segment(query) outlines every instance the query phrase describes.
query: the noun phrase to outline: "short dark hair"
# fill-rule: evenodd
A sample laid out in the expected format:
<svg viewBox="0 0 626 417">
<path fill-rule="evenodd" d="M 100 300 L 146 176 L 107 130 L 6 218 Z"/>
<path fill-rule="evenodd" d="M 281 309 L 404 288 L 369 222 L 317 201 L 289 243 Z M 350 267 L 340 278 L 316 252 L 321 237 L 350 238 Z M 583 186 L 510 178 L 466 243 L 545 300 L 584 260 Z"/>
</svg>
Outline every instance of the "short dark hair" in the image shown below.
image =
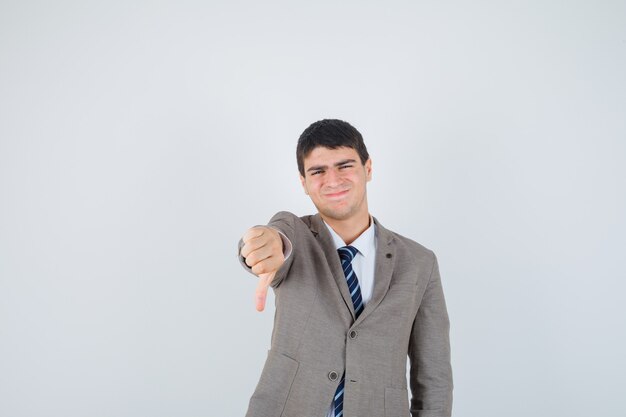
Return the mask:
<svg viewBox="0 0 626 417">
<path fill-rule="evenodd" d="M 369 158 L 369 155 L 360 132 L 347 122 L 336 119 L 323 119 L 312 124 L 304 130 L 299 139 L 297 145 L 296 153 L 298 169 L 301 175 L 305 177 L 304 168 L 304 159 L 318 146 L 334 149 L 340 147 L 348 147 L 356 150 L 363 166 Z"/>
</svg>

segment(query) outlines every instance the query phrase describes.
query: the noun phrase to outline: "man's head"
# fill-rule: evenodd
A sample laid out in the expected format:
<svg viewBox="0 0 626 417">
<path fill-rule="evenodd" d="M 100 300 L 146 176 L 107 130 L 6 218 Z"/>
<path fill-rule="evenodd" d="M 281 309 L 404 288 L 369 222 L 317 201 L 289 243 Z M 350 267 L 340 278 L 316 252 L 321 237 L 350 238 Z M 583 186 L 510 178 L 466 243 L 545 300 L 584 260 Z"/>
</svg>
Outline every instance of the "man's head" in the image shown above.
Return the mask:
<svg viewBox="0 0 626 417">
<path fill-rule="evenodd" d="M 307 128 L 299 138 L 296 153 L 301 182 L 306 194 L 308 194 L 319 211 L 324 217 L 337 220 L 345 220 L 355 216 L 368 216 L 366 189 L 366 183 L 371 180 L 371 161 L 361 135 L 353 126 L 346 122 L 334 119 L 325 119 L 314 123 Z"/>
<path fill-rule="evenodd" d="M 369 154 L 359 131 L 347 122 L 336 119 L 323 119 L 312 124 L 304 130 L 298 141 L 296 154 L 298 167 L 301 176 L 305 177 L 304 166 L 304 160 L 312 150 L 319 146 L 331 149 L 335 149 L 339 147 L 347 147 L 355 149 L 360 159 L 361 165 L 364 165 L 369 158 Z"/>
</svg>

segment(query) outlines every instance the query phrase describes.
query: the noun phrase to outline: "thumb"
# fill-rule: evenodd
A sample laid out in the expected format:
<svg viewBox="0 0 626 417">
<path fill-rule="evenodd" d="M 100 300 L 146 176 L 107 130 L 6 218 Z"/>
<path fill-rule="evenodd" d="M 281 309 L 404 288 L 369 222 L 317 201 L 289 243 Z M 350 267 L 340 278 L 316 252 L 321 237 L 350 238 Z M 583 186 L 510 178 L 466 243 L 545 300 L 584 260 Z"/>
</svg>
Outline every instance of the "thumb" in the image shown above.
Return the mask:
<svg viewBox="0 0 626 417">
<path fill-rule="evenodd" d="M 256 310 L 260 312 L 264 310 L 267 294 L 268 288 L 274 277 L 276 273 L 276 271 L 269 273 L 259 274 L 259 281 L 255 293 L 256 306 Z"/>
</svg>

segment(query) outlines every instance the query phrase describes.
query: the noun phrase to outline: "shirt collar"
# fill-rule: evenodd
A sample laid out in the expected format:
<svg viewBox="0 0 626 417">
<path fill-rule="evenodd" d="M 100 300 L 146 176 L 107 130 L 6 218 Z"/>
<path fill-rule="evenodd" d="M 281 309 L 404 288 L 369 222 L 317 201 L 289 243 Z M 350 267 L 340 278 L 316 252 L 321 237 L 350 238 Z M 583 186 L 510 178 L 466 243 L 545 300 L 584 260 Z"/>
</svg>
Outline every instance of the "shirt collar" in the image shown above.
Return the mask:
<svg viewBox="0 0 626 417">
<path fill-rule="evenodd" d="M 373 218 L 370 215 L 370 226 L 357 237 L 358 238 L 349 245 L 355 247 L 365 258 L 373 251 L 375 250 L 375 238 L 376 230 Z M 347 245 L 340 236 L 324 221 L 323 221 L 330 233 L 336 248 L 336 250 Z"/>
</svg>

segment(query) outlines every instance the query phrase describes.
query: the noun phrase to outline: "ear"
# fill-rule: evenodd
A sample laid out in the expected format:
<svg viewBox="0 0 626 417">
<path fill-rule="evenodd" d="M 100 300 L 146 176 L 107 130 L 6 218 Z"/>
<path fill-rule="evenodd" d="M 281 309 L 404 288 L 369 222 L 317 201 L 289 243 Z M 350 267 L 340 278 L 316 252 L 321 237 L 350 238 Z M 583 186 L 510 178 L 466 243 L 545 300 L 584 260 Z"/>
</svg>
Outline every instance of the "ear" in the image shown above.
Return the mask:
<svg viewBox="0 0 626 417">
<path fill-rule="evenodd" d="M 305 179 L 301 174 L 300 177 L 300 181 L 306 195 L 308 195 L 308 191 Z"/>
<path fill-rule="evenodd" d="M 367 182 L 371 181 L 372 175 L 372 163 L 371 158 L 367 158 L 369 159 L 365 162 L 364 166 L 366 173 L 366 178 Z"/>
</svg>

